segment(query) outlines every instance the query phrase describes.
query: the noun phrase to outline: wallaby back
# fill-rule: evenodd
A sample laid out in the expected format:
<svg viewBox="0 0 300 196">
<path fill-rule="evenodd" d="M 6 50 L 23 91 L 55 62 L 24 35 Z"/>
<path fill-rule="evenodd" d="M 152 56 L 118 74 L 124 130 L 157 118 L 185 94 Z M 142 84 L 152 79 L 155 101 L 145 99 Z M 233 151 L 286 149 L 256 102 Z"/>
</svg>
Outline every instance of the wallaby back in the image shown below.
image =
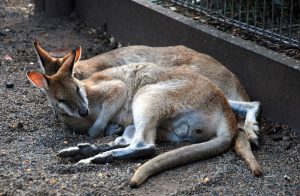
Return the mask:
<svg viewBox="0 0 300 196">
<path fill-rule="evenodd" d="M 119 48 L 111 51 L 91 58 L 86 60 L 76 60 L 76 65 L 74 71 L 74 76 L 79 79 L 84 79 L 89 77 L 94 73 L 109 68 L 131 63 L 150 62 L 162 67 L 171 67 L 183 65 L 188 65 L 197 74 L 199 74 L 209 79 L 220 88 L 228 99 L 239 101 L 249 101 L 249 98 L 245 90 L 236 77 L 225 67 L 213 58 L 211 56 L 197 52 L 189 48 L 180 45 L 180 46 L 159 47 L 139 46 L 131 46 Z M 36 42 L 35 45 L 36 50 L 40 57 L 45 75 L 51 75 L 57 72 L 60 67 L 66 59 L 68 55 L 60 58 L 54 58 L 48 53 Z"/>
</svg>

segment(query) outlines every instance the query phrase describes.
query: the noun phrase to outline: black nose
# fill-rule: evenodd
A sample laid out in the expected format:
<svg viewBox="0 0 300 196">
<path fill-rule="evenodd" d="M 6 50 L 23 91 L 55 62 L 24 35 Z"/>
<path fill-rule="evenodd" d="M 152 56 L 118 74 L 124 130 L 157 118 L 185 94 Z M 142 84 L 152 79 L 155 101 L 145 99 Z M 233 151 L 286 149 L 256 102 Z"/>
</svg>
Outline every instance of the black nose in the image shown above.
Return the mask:
<svg viewBox="0 0 300 196">
<path fill-rule="evenodd" d="M 79 115 L 82 117 L 86 117 L 89 113 L 89 112 L 88 108 L 83 108 L 85 109 L 80 109 L 79 111 Z"/>
</svg>

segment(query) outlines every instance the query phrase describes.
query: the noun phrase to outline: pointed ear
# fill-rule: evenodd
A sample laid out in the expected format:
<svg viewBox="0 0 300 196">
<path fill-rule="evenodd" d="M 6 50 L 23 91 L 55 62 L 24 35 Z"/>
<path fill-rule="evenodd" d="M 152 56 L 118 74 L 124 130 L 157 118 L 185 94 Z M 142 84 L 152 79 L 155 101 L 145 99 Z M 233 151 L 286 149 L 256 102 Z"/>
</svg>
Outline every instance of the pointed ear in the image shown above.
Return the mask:
<svg viewBox="0 0 300 196">
<path fill-rule="evenodd" d="M 67 75 L 68 77 L 72 77 L 73 75 L 73 70 L 75 62 L 76 56 L 76 52 L 74 49 L 70 54 L 68 58 L 63 64 L 60 69 L 59 69 L 57 74 Z"/>
<path fill-rule="evenodd" d="M 81 46 L 80 46 L 76 48 L 75 51 L 76 53 L 75 62 L 78 62 L 80 60 L 81 56 L 82 50 Z"/>
<path fill-rule="evenodd" d="M 35 49 L 41 61 L 41 67 L 45 73 L 45 69 L 46 70 L 48 65 L 54 63 L 56 59 L 51 56 L 48 52 L 41 47 L 38 41 L 35 41 L 34 44 Z"/>
<path fill-rule="evenodd" d="M 67 61 L 70 56 L 72 52 L 71 50 L 70 52 L 69 52 L 63 56 L 62 61 L 63 63 Z"/>
<path fill-rule="evenodd" d="M 26 75 L 27 75 L 28 79 L 37 87 L 41 89 L 48 89 L 48 84 L 47 79 L 45 75 L 38 72 L 32 72 L 28 71 Z"/>
<path fill-rule="evenodd" d="M 81 56 L 82 50 L 81 46 L 77 47 L 75 50 L 76 54 L 75 59 L 75 63 L 76 63 L 80 60 Z M 66 62 L 66 61 L 70 56 L 72 52 L 71 50 L 70 52 L 69 52 L 65 55 L 64 56 L 63 55 L 62 62 Z"/>
</svg>

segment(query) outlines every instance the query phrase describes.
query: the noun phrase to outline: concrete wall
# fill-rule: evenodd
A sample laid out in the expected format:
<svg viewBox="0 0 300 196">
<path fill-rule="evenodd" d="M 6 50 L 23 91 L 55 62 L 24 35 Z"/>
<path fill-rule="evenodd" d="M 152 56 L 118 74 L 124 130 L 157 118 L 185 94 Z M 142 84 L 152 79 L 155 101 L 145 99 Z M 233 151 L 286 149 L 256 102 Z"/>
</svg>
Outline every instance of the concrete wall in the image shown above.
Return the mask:
<svg viewBox="0 0 300 196">
<path fill-rule="evenodd" d="M 287 58 L 285 56 L 269 50 L 228 34 L 219 31 L 208 26 L 194 21 L 169 10 L 153 4 L 146 0 L 75 0 L 75 8 L 87 21 L 96 25 L 100 25 L 107 21 L 109 31 L 119 40 L 123 43 L 146 45 L 155 46 L 165 46 L 182 44 L 200 52 L 206 53 L 214 57 L 236 74 L 253 100 L 258 100 L 262 102 L 264 116 L 278 123 L 285 123 L 296 130 L 300 131 L 300 63 L 295 60 Z"/>
</svg>

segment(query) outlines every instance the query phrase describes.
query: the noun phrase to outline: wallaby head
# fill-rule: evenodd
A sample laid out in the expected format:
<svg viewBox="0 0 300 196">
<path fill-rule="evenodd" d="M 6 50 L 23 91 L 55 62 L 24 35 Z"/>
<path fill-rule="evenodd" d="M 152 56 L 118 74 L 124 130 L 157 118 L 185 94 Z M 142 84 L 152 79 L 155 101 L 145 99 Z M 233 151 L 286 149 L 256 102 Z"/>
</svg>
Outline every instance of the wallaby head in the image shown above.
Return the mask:
<svg viewBox="0 0 300 196">
<path fill-rule="evenodd" d="M 85 117 L 89 115 L 88 102 L 84 88 L 80 81 L 73 77 L 73 70 L 75 62 L 77 58 L 77 53 L 75 50 L 70 53 L 68 57 L 63 64 L 59 69 L 56 74 L 50 76 L 37 72 L 27 72 L 27 76 L 30 81 L 37 87 L 45 91 L 50 101 L 52 106 L 58 113 L 75 117 Z"/>
<path fill-rule="evenodd" d="M 57 73 L 60 68 L 69 57 L 71 53 L 72 52 L 66 51 L 64 51 L 48 52 L 41 47 L 38 41 L 35 41 L 34 44 L 35 49 L 38 55 L 41 62 L 40 65 L 42 70 L 44 74 L 49 75 L 53 75 Z M 76 51 L 75 62 L 76 62 L 80 59 L 81 55 L 81 48 L 80 46 L 74 50 Z"/>
</svg>

